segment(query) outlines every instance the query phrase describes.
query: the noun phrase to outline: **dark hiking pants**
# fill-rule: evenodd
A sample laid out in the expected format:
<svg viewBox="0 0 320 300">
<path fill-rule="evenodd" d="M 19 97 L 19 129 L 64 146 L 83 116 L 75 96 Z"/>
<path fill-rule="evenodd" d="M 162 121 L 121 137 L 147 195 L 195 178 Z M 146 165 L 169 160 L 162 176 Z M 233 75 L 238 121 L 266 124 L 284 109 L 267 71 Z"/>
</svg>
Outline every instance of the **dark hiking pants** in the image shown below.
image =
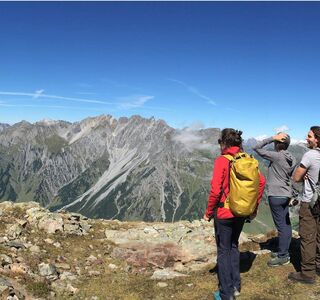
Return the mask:
<svg viewBox="0 0 320 300">
<path fill-rule="evenodd" d="M 241 286 L 240 277 L 240 254 L 238 248 L 238 240 L 244 224 L 245 218 L 219 219 L 215 218 L 215 234 L 217 249 L 217 255 L 218 275 L 220 295 L 223 300 L 228 300 L 233 298 L 234 288 L 236 288 L 240 291 Z"/>
<path fill-rule="evenodd" d="M 289 248 L 291 240 L 292 234 L 292 230 L 289 215 L 289 206 L 288 208 L 289 198 L 287 197 L 279 197 L 269 196 L 268 198 L 272 216 L 273 220 L 278 232 L 279 241 L 278 250 L 278 257 L 284 257 L 289 255 Z"/>
<path fill-rule="evenodd" d="M 309 277 L 314 278 L 316 273 L 316 267 L 320 269 L 320 216 L 316 217 L 311 214 L 309 203 L 302 202 L 299 213 L 299 233 L 301 240 L 301 271 L 304 275 Z"/>
</svg>

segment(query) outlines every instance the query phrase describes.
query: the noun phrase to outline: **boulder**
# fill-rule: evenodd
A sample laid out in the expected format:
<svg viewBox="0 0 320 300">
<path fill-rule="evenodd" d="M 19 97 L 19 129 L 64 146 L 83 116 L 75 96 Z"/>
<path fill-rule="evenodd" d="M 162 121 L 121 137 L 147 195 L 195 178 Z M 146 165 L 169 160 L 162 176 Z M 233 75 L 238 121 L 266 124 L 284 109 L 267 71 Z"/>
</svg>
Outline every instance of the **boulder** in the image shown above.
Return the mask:
<svg viewBox="0 0 320 300">
<path fill-rule="evenodd" d="M 178 277 L 186 277 L 187 275 L 176 272 L 169 269 L 161 269 L 163 270 L 158 270 L 154 271 L 153 276 L 152 274 L 151 279 L 156 280 L 167 280 L 172 279 Z"/>
<path fill-rule="evenodd" d="M 50 234 L 51 234 L 61 231 L 59 232 L 63 232 L 64 231 L 63 226 L 63 221 L 62 217 L 57 214 L 46 214 L 42 216 L 38 223 L 38 228 L 43 230 Z"/>
</svg>

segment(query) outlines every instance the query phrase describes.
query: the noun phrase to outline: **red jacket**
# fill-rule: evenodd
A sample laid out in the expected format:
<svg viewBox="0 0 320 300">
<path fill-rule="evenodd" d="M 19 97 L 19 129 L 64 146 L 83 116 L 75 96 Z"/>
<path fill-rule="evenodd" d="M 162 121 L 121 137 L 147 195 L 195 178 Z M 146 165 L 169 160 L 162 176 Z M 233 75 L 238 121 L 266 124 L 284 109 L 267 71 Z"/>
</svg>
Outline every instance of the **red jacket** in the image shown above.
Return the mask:
<svg viewBox="0 0 320 300">
<path fill-rule="evenodd" d="M 217 157 L 214 162 L 213 176 L 211 182 L 211 188 L 208 200 L 208 205 L 205 213 L 207 217 L 212 218 L 214 213 L 214 210 L 217 206 L 219 202 L 224 202 L 229 193 L 229 173 L 230 169 L 229 164 L 229 160 L 222 155 L 229 154 L 235 156 L 240 150 L 239 146 L 234 146 L 228 148 L 223 151 L 221 156 Z M 235 217 L 229 209 L 222 207 L 217 209 L 217 217 L 220 219 L 227 219 Z M 258 204 L 260 203 L 264 188 L 266 182 L 264 177 L 260 172 L 260 180 L 258 200 Z"/>
</svg>

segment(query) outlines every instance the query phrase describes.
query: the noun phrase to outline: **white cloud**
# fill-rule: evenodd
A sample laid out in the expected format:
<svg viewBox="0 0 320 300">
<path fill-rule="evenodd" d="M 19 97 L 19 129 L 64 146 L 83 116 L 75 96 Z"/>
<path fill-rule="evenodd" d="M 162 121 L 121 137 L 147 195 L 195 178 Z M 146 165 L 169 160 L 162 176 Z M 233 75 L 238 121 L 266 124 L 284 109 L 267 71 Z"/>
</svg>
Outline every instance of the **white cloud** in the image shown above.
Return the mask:
<svg viewBox="0 0 320 300">
<path fill-rule="evenodd" d="M 261 141 L 264 139 L 266 139 L 268 136 L 264 134 L 265 135 L 262 135 L 255 137 L 256 140 Z"/>
<path fill-rule="evenodd" d="M 35 91 L 35 93 L 33 97 L 34 98 L 36 98 L 34 99 L 38 98 L 43 94 L 44 90 L 43 89 Z"/>
<path fill-rule="evenodd" d="M 185 87 L 188 91 L 201 98 L 207 101 L 207 103 L 213 105 L 217 105 L 215 101 L 209 97 L 203 94 L 196 88 L 192 86 L 188 85 L 180 80 L 174 79 L 169 78 L 168 80 L 179 84 Z"/>
<path fill-rule="evenodd" d="M 215 102 L 211 100 L 207 102 L 209 103 L 208 104 L 214 105 L 215 107 L 217 105 L 216 102 Z"/>
<path fill-rule="evenodd" d="M 71 97 L 66 97 L 54 95 L 44 94 L 42 89 L 34 93 L 16 92 L 6 92 L 0 91 L 0 95 L 13 96 L 23 96 L 35 98 L 45 98 L 62 100 L 69 101 L 77 102 L 92 103 L 108 105 L 112 105 L 117 103 L 115 103 L 107 102 L 99 100 L 91 99 L 75 98 Z"/>
<path fill-rule="evenodd" d="M 274 128 L 274 130 L 276 133 L 289 131 L 289 127 L 287 125 L 284 125 Z"/>
<path fill-rule="evenodd" d="M 211 144 L 205 141 L 203 136 L 200 136 L 198 130 L 202 129 L 204 127 L 202 123 L 200 122 L 196 122 L 192 124 L 191 123 L 190 127 L 185 128 L 173 137 L 173 141 L 174 140 L 183 144 L 190 151 L 192 151 L 196 149 L 205 150 L 211 150 L 214 146 Z"/>
<path fill-rule="evenodd" d="M 67 106 L 61 105 L 43 105 L 25 104 L 10 104 L 2 102 L 2 104 L 0 101 L 0 106 L 2 107 L 6 107 L 11 108 L 9 107 L 20 108 L 36 108 L 57 109 L 61 109 L 66 110 L 64 109 L 77 110 L 89 110 L 91 111 L 104 112 L 100 109 L 88 107 Z M 112 109 L 108 109 L 108 111 L 115 111 Z"/>
<path fill-rule="evenodd" d="M 154 96 L 142 95 L 138 95 L 140 96 L 134 96 L 125 98 L 121 98 L 126 100 L 125 101 L 119 104 L 119 108 L 124 109 L 139 108 L 143 106 L 146 102 L 151 100 L 154 99 Z"/>
</svg>

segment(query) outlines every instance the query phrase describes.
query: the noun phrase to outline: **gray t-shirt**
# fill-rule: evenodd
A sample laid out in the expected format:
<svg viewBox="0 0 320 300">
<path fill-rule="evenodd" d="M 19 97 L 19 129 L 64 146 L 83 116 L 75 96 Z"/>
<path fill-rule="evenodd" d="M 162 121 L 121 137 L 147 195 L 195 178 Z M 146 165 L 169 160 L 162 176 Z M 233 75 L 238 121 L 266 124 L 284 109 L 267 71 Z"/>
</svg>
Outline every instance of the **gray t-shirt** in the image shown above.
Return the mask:
<svg viewBox="0 0 320 300">
<path fill-rule="evenodd" d="M 305 153 L 302 158 L 300 165 L 301 165 L 307 169 L 308 179 L 304 179 L 303 184 L 303 190 L 300 199 L 303 202 L 310 202 L 312 198 L 317 183 L 319 179 L 320 159 L 320 150 L 318 147 L 317 149 L 313 149 Z"/>
</svg>

